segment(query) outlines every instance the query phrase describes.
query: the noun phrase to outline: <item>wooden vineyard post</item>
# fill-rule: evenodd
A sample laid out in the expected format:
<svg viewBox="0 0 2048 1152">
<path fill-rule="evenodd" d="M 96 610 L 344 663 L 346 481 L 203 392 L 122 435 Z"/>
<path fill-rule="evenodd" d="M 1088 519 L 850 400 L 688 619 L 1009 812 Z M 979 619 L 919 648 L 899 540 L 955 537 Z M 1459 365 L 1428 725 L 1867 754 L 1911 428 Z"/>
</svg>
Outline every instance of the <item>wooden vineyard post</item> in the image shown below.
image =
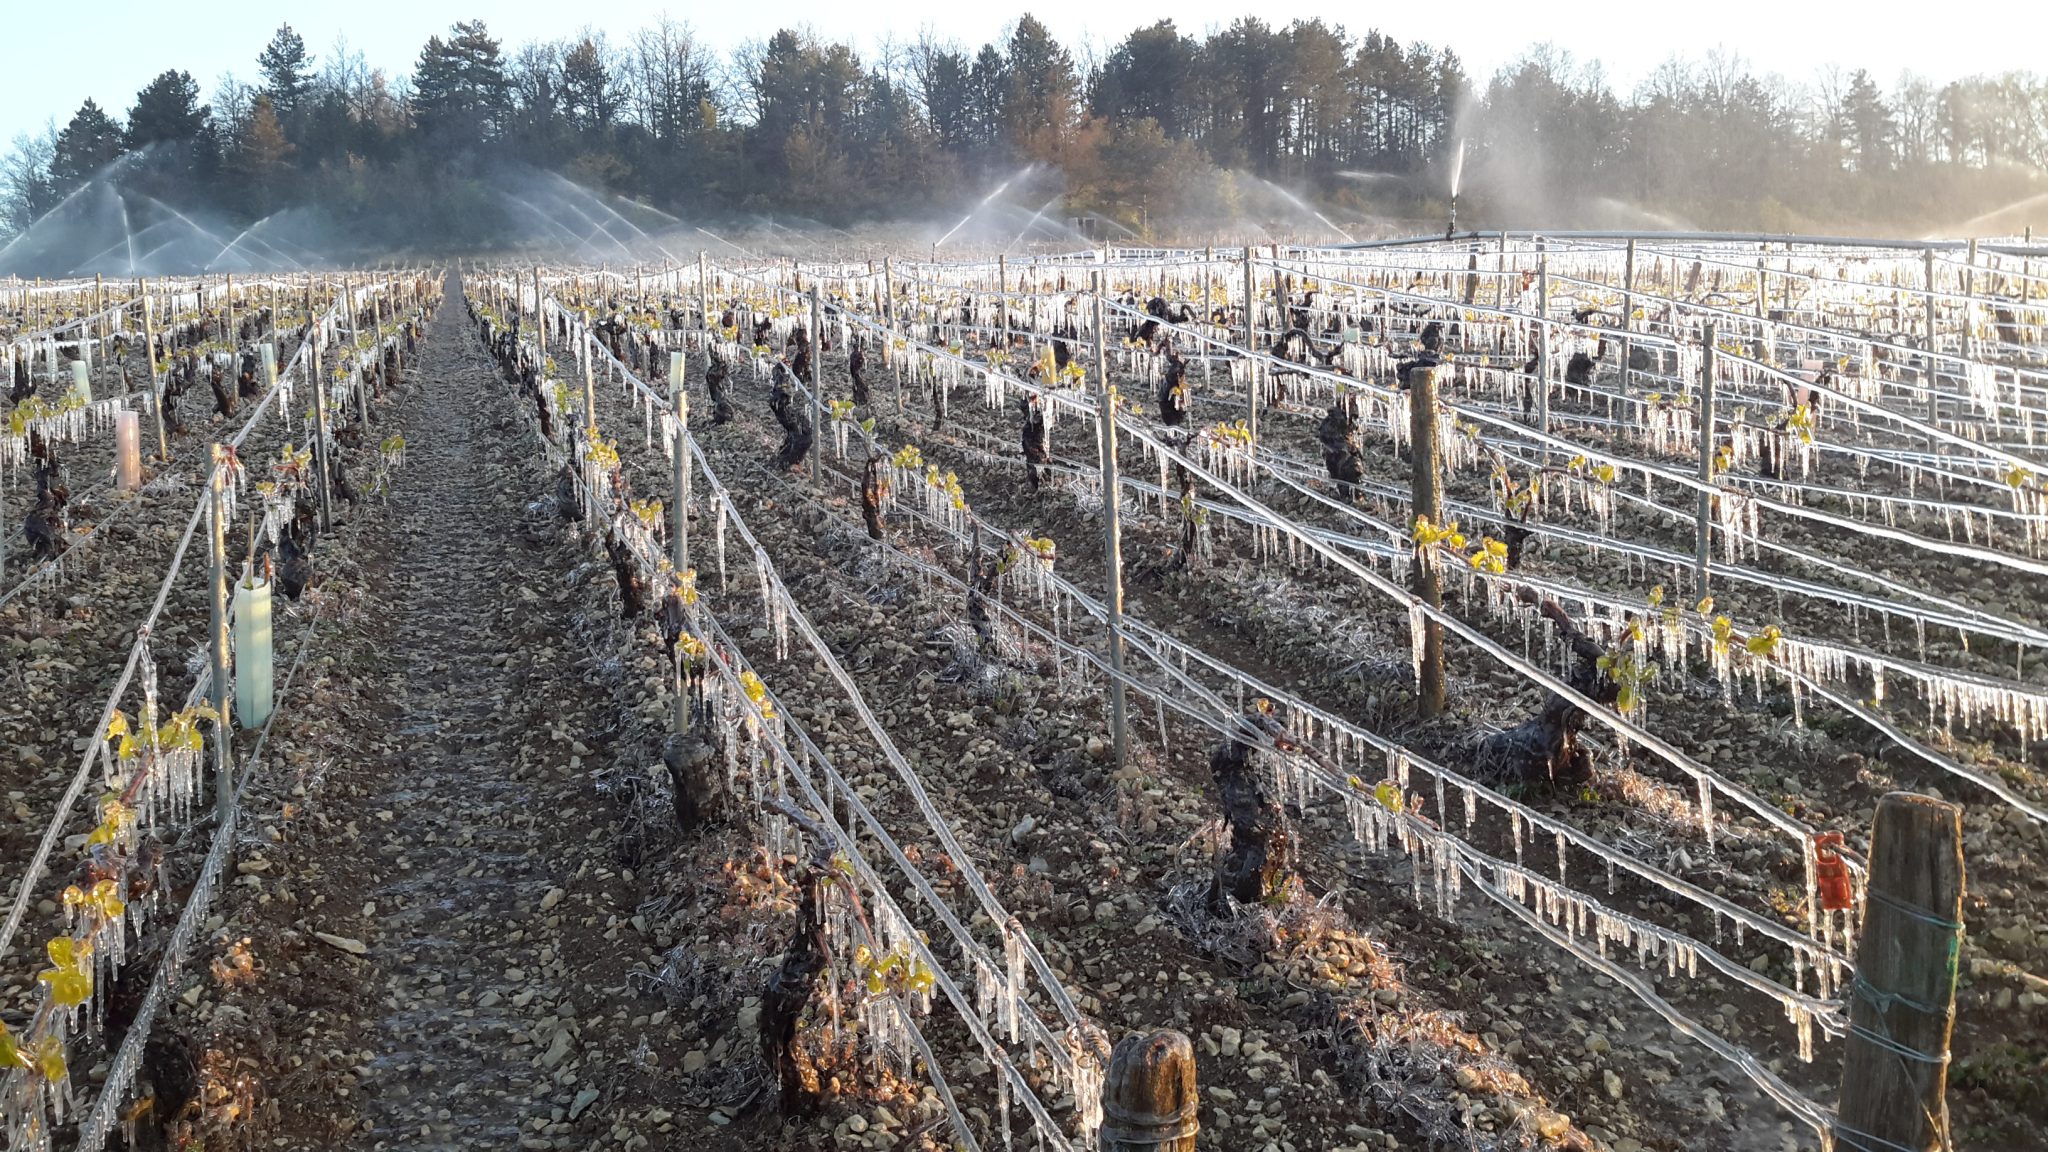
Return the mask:
<svg viewBox="0 0 2048 1152">
<path fill-rule="evenodd" d="M 152 416 L 159 448 L 158 459 L 165 462 L 169 460 L 168 448 L 162 397 L 158 389 L 153 312 L 153 303 L 149 295 L 146 278 L 142 283 L 141 297 L 145 343 L 144 353 L 147 364 L 149 387 L 149 410 Z"/>
<path fill-rule="evenodd" d="M 1632 238 L 1627 241 L 1625 256 L 1621 302 L 1620 377 L 1620 391 L 1627 396 L 1631 368 L 1632 346 L 1633 294 L 1637 248 L 1637 241 Z"/>
<path fill-rule="evenodd" d="M 95 273 L 93 320 L 90 327 L 89 338 L 95 342 L 103 336 L 106 326 L 106 322 L 102 314 L 104 310 L 104 286 L 102 273 Z M 88 352 L 88 363 L 96 352 Z M 87 343 L 88 350 L 97 346 L 93 343 Z"/>
<path fill-rule="evenodd" d="M 1200 330 L 1204 336 L 1213 335 L 1212 327 L 1214 319 L 1213 300 L 1213 282 L 1214 246 L 1206 246 L 1205 250 L 1202 277 L 1202 314 L 1200 322 Z M 1203 356 L 1203 381 L 1206 388 L 1211 382 L 1211 371 L 1213 359 L 1212 349 L 1205 339 L 1200 345 Z"/>
<path fill-rule="evenodd" d="M 1538 241 L 1538 281 L 1537 368 L 1535 385 L 1537 394 L 1538 430 L 1546 434 L 1550 431 L 1550 358 L 1549 280 L 1546 243 Z"/>
<path fill-rule="evenodd" d="M 1103 1082 L 1101 1097 L 1102 1125 L 1099 1134 L 1101 1152 L 1195 1152 L 1200 1125 L 1196 1065 L 1189 1037 L 1176 1030 L 1159 1030 L 1146 1035 L 1132 1034 L 1115 1045 Z"/>
<path fill-rule="evenodd" d="M 544 378 L 546 374 L 545 368 L 548 342 L 547 335 L 547 327 L 542 289 L 542 274 L 539 266 L 535 266 L 533 272 L 533 280 L 535 295 L 535 331 L 538 351 L 541 362 L 541 373 Z"/>
<path fill-rule="evenodd" d="M 225 540 L 224 449 L 217 442 L 212 448 L 208 537 L 210 610 L 211 698 L 218 715 L 215 721 L 216 802 L 218 819 L 225 824 L 232 808 L 234 792 L 228 747 L 231 739 L 233 698 L 229 630 L 227 563 L 225 553 Z"/>
<path fill-rule="evenodd" d="M 1099 425 L 1098 432 L 1103 499 L 1106 582 L 1105 604 L 1109 636 L 1111 726 L 1115 760 L 1120 769 L 1125 763 L 1128 741 L 1122 621 L 1123 593 L 1120 529 L 1120 491 L 1115 420 L 1115 395 L 1110 385 L 1106 349 L 1106 313 L 1103 296 L 1106 285 L 1106 273 L 1098 271 L 1093 274 L 1094 364 L 1098 385 Z"/>
<path fill-rule="evenodd" d="M 708 273 L 708 253 L 700 248 L 698 259 L 698 303 L 701 320 L 701 327 L 705 333 L 705 349 L 708 354 L 713 338 L 712 333 L 717 329 L 711 306 L 711 300 Z"/>
<path fill-rule="evenodd" d="M 1963 284 L 1964 304 L 1961 341 L 1961 353 L 1966 358 L 1974 357 L 1974 323 L 1976 311 L 1975 298 L 1975 277 L 1978 254 L 1978 240 L 1973 237 L 1968 241 L 1967 258 Z"/>
<path fill-rule="evenodd" d="M 884 322 L 888 330 L 883 339 L 883 354 L 885 361 L 891 366 L 897 410 L 900 418 L 905 412 L 905 399 L 903 391 L 901 367 L 894 348 L 896 328 L 893 279 L 893 259 L 886 255 L 882 262 Z"/>
<path fill-rule="evenodd" d="M 1027 348 L 1030 362 L 1034 364 L 1038 361 L 1041 346 L 1040 327 L 1039 279 L 1035 272 L 1030 277 L 1031 282 L 1029 291 Z"/>
<path fill-rule="evenodd" d="M 1923 1152 L 1950 1147 L 1945 1094 L 1958 967 L 1965 872 L 1961 839 L 1961 809 L 1957 805 L 1904 791 L 1883 796 L 1874 817 L 1863 923 L 1857 951 L 1857 970 L 1849 991 L 1842 1086 L 1834 1136 L 1839 1148 L 1872 1152 L 1906 1149 Z"/>
<path fill-rule="evenodd" d="M 332 528 L 328 435 L 328 420 L 324 374 L 321 367 L 318 333 L 317 327 L 309 332 L 307 351 L 307 372 L 313 383 L 316 426 L 314 434 L 314 444 L 316 460 L 318 509 L 322 531 L 328 531 Z"/>
<path fill-rule="evenodd" d="M 1505 305 L 1506 279 L 1506 255 L 1508 239 L 1506 231 L 1502 231 L 1498 237 L 1494 283 L 1495 289 L 1493 305 L 1496 309 L 1500 309 Z"/>
<path fill-rule="evenodd" d="M 1701 486 L 1697 496 L 1696 517 L 1695 598 L 1704 598 L 1709 591 L 1714 489 L 1715 364 L 1717 351 L 1717 324 L 1710 322 L 1704 326 L 1701 365 L 1701 393 L 1698 435 L 1698 465 L 1697 478 Z"/>
<path fill-rule="evenodd" d="M 670 358 L 671 395 L 676 426 L 672 451 L 673 473 L 671 524 L 672 577 L 679 586 L 689 571 L 688 513 L 691 490 L 689 435 L 684 352 L 672 351 Z M 680 734 L 689 731 L 690 704 L 682 682 L 682 665 L 680 659 L 672 661 L 671 672 L 675 697 L 672 721 L 673 731 Z"/>
<path fill-rule="evenodd" d="M 1007 261 L 1006 254 L 999 253 L 997 259 L 998 282 L 999 348 L 1007 352 L 1010 345 L 1010 315 L 1008 289 Z"/>
<path fill-rule="evenodd" d="M 1289 298 L 1287 278 L 1283 273 L 1280 264 L 1280 247 L 1275 243 L 1272 247 L 1273 273 L 1273 294 L 1276 311 L 1275 328 L 1276 336 L 1283 334 L 1291 327 L 1289 315 Z"/>
<path fill-rule="evenodd" d="M 1413 515 L 1419 520 L 1426 519 L 1433 526 L 1440 526 L 1442 489 L 1436 415 L 1435 369 L 1427 365 L 1417 365 L 1408 370 L 1411 412 L 1411 494 Z M 1440 621 L 1428 618 L 1423 624 L 1422 650 L 1417 693 L 1417 715 L 1424 720 L 1442 713 L 1446 698 L 1443 633 Z M 1412 565 L 1413 591 L 1434 610 L 1442 607 L 1440 573 L 1418 542 Z"/>
<path fill-rule="evenodd" d="M 1255 450 L 1258 430 L 1259 402 L 1258 380 L 1260 375 L 1260 367 L 1256 359 L 1257 315 L 1255 248 L 1248 244 L 1244 250 L 1244 303 L 1245 319 L 1246 381 L 1249 401 L 1247 419 L 1248 447 Z"/>
<path fill-rule="evenodd" d="M 1759 362 L 1769 365 L 1773 363 L 1773 347 L 1768 320 L 1768 273 L 1766 256 L 1759 255 L 1756 269 L 1757 291 L 1754 313 L 1758 329 L 1753 355 Z"/>
<path fill-rule="evenodd" d="M 1934 253 L 1931 248 L 1923 252 L 1925 289 L 1924 294 L 1924 381 L 1927 391 L 1927 422 L 1935 429 L 1939 428 L 1941 409 L 1937 384 L 1937 374 L 1935 357 L 1937 338 L 1937 307 L 1934 294 L 1936 278 Z M 1941 454 L 1942 443 L 1930 435 L 1929 444 L 1931 453 Z"/>
<path fill-rule="evenodd" d="M 688 507 L 691 491 L 690 460 L 688 430 L 688 408 L 684 372 L 684 353 L 671 352 L 671 394 L 676 428 L 673 458 L 673 508 L 671 522 L 673 568 L 678 578 L 689 568 Z"/>
<path fill-rule="evenodd" d="M 2021 259 L 2021 279 L 2020 303 L 2023 308 L 2031 301 L 2031 293 L 2032 277 L 2034 273 L 2032 257 L 2033 231 L 2031 224 L 2025 228 L 2024 245 L 2029 254 Z"/>
<path fill-rule="evenodd" d="M 367 443 L 371 437 L 370 405 L 371 389 L 369 374 L 360 367 L 354 348 L 358 336 L 359 314 L 350 282 L 345 278 L 343 284 L 344 298 L 348 316 L 351 339 L 351 371 L 354 375 L 358 406 L 359 425 Z M 372 350 L 374 355 L 376 328 L 374 321 L 372 327 Z"/>
<path fill-rule="evenodd" d="M 810 382 L 812 431 L 810 450 L 810 469 L 812 482 L 822 488 L 824 481 L 822 462 L 822 441 L 826 433 L 822 393 L 824 376 L 822 338 L 824 333 L 820 282 L 814 277 L 809 294 L 808 320 L 810 357 L 812 378 Z"/>
<path fill-rule="evenodd" d="M 583 367 L 583 402 L 586 416 L 585 425 L 588 432 L 588 439 L 595 440 L 598 426 L 595 404 L 595 363 L 596 339 L 585 324 L 578 329 L 578 348 Z"/>
</svg>

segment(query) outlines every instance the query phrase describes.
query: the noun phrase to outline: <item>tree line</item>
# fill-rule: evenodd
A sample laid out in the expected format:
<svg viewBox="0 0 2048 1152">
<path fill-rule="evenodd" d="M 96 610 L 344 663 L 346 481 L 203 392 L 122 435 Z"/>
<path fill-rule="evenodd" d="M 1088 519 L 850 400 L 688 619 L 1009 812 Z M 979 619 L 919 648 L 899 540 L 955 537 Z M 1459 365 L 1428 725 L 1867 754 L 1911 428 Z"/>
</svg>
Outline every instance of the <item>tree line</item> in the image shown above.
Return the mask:
<svg viewBox="0 0 2048 1152">
<path fill-rule="evenodd" d="M 508 170 L 554 173 L 694 220 L 801 216 L 837 226 L 954 207 L 1026 164 L 1059 174 L 1068 215 L 1095 213 L 1143 236 L 1257 213 L 1260 189 L 1289 188 L 1339 221 L 1439 219 L 1462 150 L 1462 222 L 1475 226 L 1557 227 L 1630 221 L 1731 229 L 1891 231 L 1952 222 L 2048 188 L 2048 82 L 2026 73 L 1937 82 L 1908 74 L 1886 89 L 1865 71 L 1827 68 L 1805 84 L 1757 74 L 1726 52 L 1664 63 L 1628 96 L 1615 93 L 1598 67 L 1544 44 L 1476 84 L 1454 51 L 1308 19 L 1280 27 L 1250 16 L 1198 37 L 1160 19 L 1103 51 L 1063 46 L 1039 19 L 1024 14 L 998 39 L 973 49 L 929 34 L 869 51 L 788 28 L 723 54 L 667 18 L 616 42 L 600 32 L 508 48 L 480 21 L 461 22 L 425 43 L 409 75 L 390 75 L 341 45 L 320 59 L 285 25 L 255 57 L 256 81 L 221 80 L 207 101 L 189 72 L 166 69 L 118 117 L 89 99 L 60 128 L 18 139 L 0 166 L 0 232 L 18 231 L 124 155 L 120 180 L 170 204 L 202 205 L 244 223 L 304 204 L 377 243 L 489 244 L 519 212 L 497 191 Z"/>
</svg>

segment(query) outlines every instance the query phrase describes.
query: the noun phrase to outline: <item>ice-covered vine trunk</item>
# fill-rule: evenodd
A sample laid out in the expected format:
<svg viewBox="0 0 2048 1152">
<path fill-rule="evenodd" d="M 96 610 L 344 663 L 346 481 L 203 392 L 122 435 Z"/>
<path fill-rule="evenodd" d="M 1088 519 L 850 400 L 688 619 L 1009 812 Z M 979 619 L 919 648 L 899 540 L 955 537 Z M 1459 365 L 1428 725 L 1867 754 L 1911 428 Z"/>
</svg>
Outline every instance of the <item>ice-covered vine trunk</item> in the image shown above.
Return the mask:
<svg viewBox="0 0 2048 1152">
<path fill-rule="evenodd" d="M 713 405 L 712 427 L 720 426 L 731 422 L 734 417 L 734 409 L 726 387 L 730 374 L 730 367 L 724 356 L 714 353 L 710 358 L 705 371 L 706 386 Z"/>
<path fill-rule="evenodd" d="M 1287 834 L 1281 805 L 1268 799 L 1259 774 L 1253 767 L 1254 746 L 1233 738 L 1218 744 L 1211 751 L 1210 766 L 1218 787 L 1230 842 L 1217 865 L 1208 901 L 1213 914 L 1226 916 L 1234 905 L 1257 903 L 1278 886 L 1286 867 Z"/>
<path fill-rule="evenodd" d="M 1159 410 L 1162 423 L 1169 427 L 1180 427 L 1185 423 L 1190 399 L 1186 378 L 1186 362 L 1171 347 L 1165 350 L 1166 366 L 1159 385 Z"/>
<path fill-rule="evenodd" d="M 1049 437 L 1044 410 L 1037 395 L 1025 394 L 1019 401 L 1022 417 L 1021 446 L 1026 464 L 1027 479 L 1032 490 L 1036 491 L 1042 483 L 1041 470 L 1046 469 L 1050 462 Z"/>
<path fill-rule="evenodd" d="M 979 649 L 984 655 L 993 655 L 999 648 L 997 614 L 990 609 L 990 601 L 998 595 L 998 584 L 1003 573 L 1020 559 L 1014 547 L 1006 547 L 993 556 L 985 555 L 980 546 L 980 530 L 978 524 L 974 530 L 967 602 L 968 620 L 976 635 Z"/>
<path fill-rule="evenodd" d="M 785 1116 L 808 1112 L 816 1099 L 806 1087 L 795 1057 L 795 1039 L 801 1017 L 828 962 L 822 907 L 833 864 L 833 840 L 820 826 L 785 808 L 784 812 L 808 832 L 814 849 L 802 863 L 796 924 L 778 967 L 769 977 L 763 992 L 759 1021 L 762 1055 L 778 1080 L 778 1108 Z"/>
<path fill-rule="evenodd" d="M 863 521 L 869 538 L 879 541 L 885 539 L 882 515 L 888 487 L 888 483 L 883 468 L 883 457 L 870 454 L 864 467 L 861 492 Z"/>
<path fill-rule="evenodd" d="M 1198 505 L 1196 482 L 1192 473 L 1176 461 L 1171 467 L 1171 475 L 1176 485 L 1181 515 L 1181 529 L 1178 553 L 1174 563 L 1181 568 L 1192 568 L 1205 552 L 1202 531 L 1203 512 Z"/>
<path fill-rule="evenodd" d="M 725 803 L 723 757 L 711 666 L 701 642 L 688 632 L 688 612 L 677 589 L 671 588 L 654 620 L 660 625 L 676 681 L 676 698 L 682 713 L 679 726 L 662 745 L 662 765 L 668 769 L 668 781 L 676 809 L 676 829 L 686 833 L 717 819 Z"/>
<path fill-rule="evenodd" d="M 1484 740 L 1477 751 L 1475 767 L 1481 777 L 1524 785 L 1570 786 L 1592 778 L 1592 757 L 1579 740 L 1587 718 L 1585 711 L 1558 695 L 1550 692 L 1537 716 Z M 1612 704 L 1619 696 L 1619 687 L 1599 667 L 1604 653 L 1598 644 L 1583 632 L 1559 603 L 1525 588 L 1516 590 L 1517 598 L 1535 607 L 1568 644 L 1574 660 L 1567 681 L 1573 689 L 1601 704 Z"/>
<path fill-rule="evenodd" d="M 770 395 L 770 408 L 777 422 L 785 430 L 785 438 L 774 459 L 775 466 L 781 471 L 792 471 L 808 454 L 815 432 L 809 417 L 794 404 L 792 394 L 784 385 L 785 370 L 779 364 Z"/>
<path fill-rule="evenodd" d="M 1349 400 L 1340 397 L 1318 425 L 1317 434 L 1328 474 L 1337 485 L 1342 496 L 1349 501 L 1356 498 L 1356 485 L 1363 480 L 1365 473 L 1362 454 L 1357 437 L 1357 420 Z"/>
<path fill-rule="evenodd" d="M 617 530 L 613 528 L 607 531 L 605 543 L 606 551 L 612 565 L 619 589 L 622 616 L 629 619 L 636 618 L 644 611 L 646 599 L 646 588 L 638 566 L 630 548 Z"/>
<path fill-rule="evenodd" d="M 1518 571 L 1524 556 L 1527 544 L 1534 534 L 1532 530 L 1526 526 L 1528 519 L 1528 511 L 1526 507 L 1520 514 L 1518 519 L 1503 520 L 1503 541 L 1506 547 L 1505 564 L 1509 571 Z"/>
</svg>

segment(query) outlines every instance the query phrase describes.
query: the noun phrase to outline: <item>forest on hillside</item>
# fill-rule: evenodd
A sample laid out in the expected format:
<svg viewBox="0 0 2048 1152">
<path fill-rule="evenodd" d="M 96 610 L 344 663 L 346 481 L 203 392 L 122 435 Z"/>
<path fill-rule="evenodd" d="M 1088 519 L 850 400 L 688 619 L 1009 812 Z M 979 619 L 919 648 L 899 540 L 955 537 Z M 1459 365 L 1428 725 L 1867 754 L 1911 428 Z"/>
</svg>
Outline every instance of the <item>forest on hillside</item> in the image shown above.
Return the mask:
<svg viewBox="0 0 2048 1152">
<path fill-rule="evenodd" d="M 699 222 L 786 218 L 838 226 L 952 211 L 1023 169 L 1048 186 L 1065 216 L 1097 215 L 1138 236 L 1162 237 L 1242 215 L 1275 193 L 1352 227 L 1441 219 L 1462 150 L 1461 223 L 1476 227 L 1640 226 L 1885 233 L 2000 227 L 2007 219 L 1986 214 L 2048 195 L 2048 81 L 2029 74 L 1881 81 L 1862 70 L 1826 67 L 1803 79 L 1758 75 L 1731 53 L 1666 61 L 1629 94 L 1615 92 L 1598 65 L 1542 44 L 1488 78 L 1471 77 L 1455 51 L 1306 19 L 1280 27 L 1250 16 L 1199 36 L 1161 19 L 1108 46 L 1066 46 L 1027 14 L 996 41 L 971 48 L 928 34 L 866 50 L 792 29 L 722 52 L 677 22 L 508 47 L 482 21 L 462 22 L 425 43 L 408 75 L 374 68 L 344 44 L 317 54 L 287 25 L 252 57 L 253 80 L 224 77 L 206 92 L 190 73 L 169 66 L 121 111 L 89 100 L 38 136 L 18 138 L 0 166 L 0 234 L 18 232 L 123 156 L 122 181 L 165 203 L 247 224 L 290 208 L 313 208 L 362 243 L 488 245 L 519 222 L 506 182 L 550 173 Z"/>
</svg>

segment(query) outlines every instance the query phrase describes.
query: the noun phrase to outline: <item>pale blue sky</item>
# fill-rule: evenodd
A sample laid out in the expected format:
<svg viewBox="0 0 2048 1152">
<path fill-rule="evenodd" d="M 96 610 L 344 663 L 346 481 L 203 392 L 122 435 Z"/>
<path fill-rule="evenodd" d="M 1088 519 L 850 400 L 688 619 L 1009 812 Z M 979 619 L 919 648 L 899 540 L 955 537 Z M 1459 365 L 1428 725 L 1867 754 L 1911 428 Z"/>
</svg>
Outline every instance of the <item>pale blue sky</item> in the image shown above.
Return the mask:
<svg viewBox="0 0 2048 1152">
<path fill-rule="evenodd" d="M 546 1 L 347 0 L 335 4 L 283 6 L 251 0 L 212 0 L 194 5 L 112 0 L 81 4 L 8 0 L 6 65 L 0 68 L 0 143 L 55 118 L 60 125 L 87 96 L 120 115 L 147 80 L 169 66 L 190 71 L 209 95 L 224 72 L 253 80 L 255 57 L 278 23 L 287 18 L 323 58 L 339 35 L 387 73 L 408 72 L 426 38 L 460 19 L 482 16 L 508 49 L 528 40 L 563 38 L 594 22 L 618 42 L 666 11 L 720 50 L 802 23 L 870 50 L 885 34 L 905 42 L 925 26 L 972 46 L 992 38 L 1021 10 L 1033 11 L 1072 47 L 1085 37 L 1111 44 L 1133 28 L 1169 15 L 1193 35 L 1252 11 L 1274 24 L 1316 15 L 1360 33 L 1373 26 L 1402 40 L 1447 44 L 1463 56 L 1469 73 L 1482 79 L 1536 42 L 1549 40 L 1582 59 L 1599 59 L 1615 87 L 1624 92 L 1673 53 L 1695 57 L 1720 44 L 1742 52 L 1757 70 L 1808 82 L 1827 64 L 1869 68 L 1886 87 L 1907 67 L 1937 81 L 1980 72 L 2047 67 L 2039 54 L 2048 38 L 2048 4 L 2040 0 L 1958 0 L 1940 5 L 1739 0 L 1684 4 L 1470 0 L 1465 3 L 1350 5 L 1239 0 L 1181 0 L 1157 6 L 1038 0 L 1025 7 L 951 0 L 895 0 L 887 5 L 799 0 L 753 5 L 681 5 L 660 0 Z"/>
</svg>

